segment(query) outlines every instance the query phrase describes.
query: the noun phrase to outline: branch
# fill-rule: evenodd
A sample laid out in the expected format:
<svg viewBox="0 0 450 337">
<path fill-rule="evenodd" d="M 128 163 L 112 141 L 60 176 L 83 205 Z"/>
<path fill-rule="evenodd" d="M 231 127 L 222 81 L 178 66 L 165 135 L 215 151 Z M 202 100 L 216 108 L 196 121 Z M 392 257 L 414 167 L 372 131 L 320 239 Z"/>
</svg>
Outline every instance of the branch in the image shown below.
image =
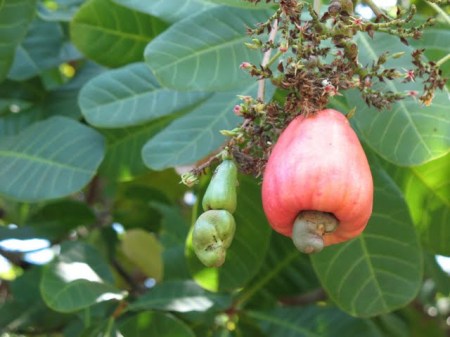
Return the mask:
<svg viewBox="0 0 450 337">
<path fill-rule="evenodd" d="M 141 294 L 145 292 L 145 287 L 134 279 L 131 275 L 129 275 L 125 269 L 115 258 L 111 258 L 110 261 L 112 265 L 120 276 L 129 284 L 131 288 L 131 292 L 135 294 Z"/>
<path fill-rule="evenodd" d="M 260 79 L 258 85 L 258 91 L 257 98 L 262 101 L 264 101 L 265 91 L 265 79 Z M 278 21 L 276 18 L 273 23 L 272 29 L 270 34 L 269 37 L 269 41 L 274 42 L 278 29 Z M 271 48 L 264 53 L 264 54 L 261 66 L 263 68 L 267 66 L 270 60 L 271 52 Z"/>
<path fill-rule="evenodd" d="M 311 304 L 315 303 L 319 301 L 323 301 L 327 299 L 327 296 L 323 288 L 319 288 L 314 290 L 313 290 L 304 294 L 297 296 L 285 298 L 281 298 L 280 301 L 283 305 L 290 306 L 302 306 Z"/>
</svg>

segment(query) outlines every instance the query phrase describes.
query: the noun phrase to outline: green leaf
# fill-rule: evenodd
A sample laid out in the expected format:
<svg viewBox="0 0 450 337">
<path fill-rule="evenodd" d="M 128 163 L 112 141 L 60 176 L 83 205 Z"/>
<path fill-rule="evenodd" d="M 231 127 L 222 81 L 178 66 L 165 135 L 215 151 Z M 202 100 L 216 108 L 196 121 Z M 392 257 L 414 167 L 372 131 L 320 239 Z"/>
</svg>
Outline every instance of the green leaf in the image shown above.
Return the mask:
<svg viewBox="0 0 450 337">
<path fill-rule="evenodd" d="M 55 260 L 45 267 L 40 285 L 41 294 L 46 304 L 55 311 L 64 312 L 73 312 L 93 305 L 105 301 L 114 300 L 120 300 L 125 296 L 122 292 L 111 284 L 113 281 L 109 266 L 92 246 L 79 242 L 66 242 L 61 247 L 61 253 Z"/>
<path fill-rule="evenodd" d="M 222 91 L 244 86 L 255 81 L 246 71 L 240 70 L 239 66 L 243 61 L 259 64 L 261 57 L 260 53 L 249 49 L 243 44 L 250 39 L 246 33 L 246 28 L 251 27 L 257 23 L 265 21 L 271 14 L 267 11 L 250 11 L 220 6 L 201 12 L 197 15 L 189 17 L 173 25 L 166 31 L 153 40 L 145 49 L 145 59 L 159 81 L 164 86 L 180 90 L 205 91 Z"/>
<path fill-rule="evenodd" d="M 79 48 L 81 52 L 91 59 L 103 65 L 111 67 L 115 67 L 142 60 L 142 54 L 146 45 L 152 39 L 166 28 L 166 24 L 154 17 L 141 13 L 136 12 L 121 6 L 115 4 L 110 0 L 89 0 L 81 6 L 71 22 L 70 31 L 73 43 Z"/>
<path fill-rule="evenodd" d="M 388 175 L 375 162 L 371 166 L 375 186 L 374 207 L 371 219 L 363 233 L 356 238 L 341 244 L 329 246 L 320 253 L 311 257 L 313 265 L 322 284 L 333 301 L 345 311 L 355 316 L 368 317 L 389 312 L 406 305 L 416 296 L 421 285 L 423 269 L 423 261 L 421 249 L 405 203 L 400 192 Z"/>
<path fill-rule="evenodd" d="M 236 228 L 235 236 L 231 245 L 227 252 L 226 260 L 223 266 L 219 268 L 206 268 L 199 261 L 195 255 L 189 237 L 187 253 L 190 268 L 194 279 L 203 287 L 212 291 L 225 291 L 234 290 L 243 286 L 252 279 L 259 270 L 264 260 L 264 258 L 269 246 L 271 231 L 264 214 L 262 208 L 260 187 L 256 184 L 255 179 L 251 177 L 242 176 L 239 178 L 238 201 L 238 206 L 235 214 Z"/>
<path fill-rule="evenodd" d="M 154 234 L 138 228 L 139 229 L 134 229 L 128 230 L 123 234 L 121 244 L 121 249 L 127 258 L 131 261 L 148 277 L 153 278 L 157 281 L 161 280 L 163 276 L 162 246 Z"/>
<path fill-rule="evenodd" d="M 363 138 L 373 150 L 386 160 L 398 165 L 405 166 L 419 165 L 437 158 L 449 152 L 450 146 L 450 119 L 447 112 L 450 101 L 448 94 L 442 91 L 437 92 L 431 106 L 425 108 L 413 99 L 405 99 L 393 105 L 391 111 L 378 111 L 374 108 L 369 108 L 362 100 L 356 91 L 349 91 L 345 93 L 351 107 L 356 106 L 357 112 L 354 119 Z M 364 65 L 376 61 L 380 50 L 388 50 L 392 52 L 404 51 L 408 56 L 413 50 L 399 43 L 397 38 L 378 33 L 373 41 L 365 35 L 358 35 L 357 39 L 360 49 L 360 62 Z M 386 90 L 391 90 L 395 92 L 402 92 L 406 90 L 416 90 L 420 92 L 424 89 L 419 81 L 405 84 L 390 81 L 379 86 Z M 404 57 L 400 59 L 391 59 L 385 66 L 398 69 L 411 67 Z"/>
<path fill-rule="evenodd" d="M 191 15 L 196 14 L 204 10 L 213 6 L 213 5 L 201 0 L 155 0 L 151 1 L 131 0 L 112 0 L 117 4 L 142 12 L 156 16 L 167 22 L 172 23 L 183 19 Z"/>
<path fill-rule="evenodd" d="M 61 117 L 54 117 L 42 122 L 35 123 L 15 136 L 0 138 L 0 193 L 9 198 L 26 201 L 37 201 L 62 197 L 78 191 L 86 185 L 94 175 L 104 155 L 104 149 L 103 138 L 95 131 L 72 120 Z"/>
<path fill-rule="evenodd" d="M 351 336 L 380 337 L 384 336 L 375 325 L 369 320 L 354 318 L 333 307 L 327 307 L 310 306 L 306 307 L 294 307 L 278 308 L 265 312 L 250 311 L 248 314 L 251 318 L 256 319 L 262 330 L 270 337 L 332 337 Z"/>
<path fill-rule="evenodd" d="M 220 130 L 235 128 L 241 119 L 232 112 L 234 105 L 241 103 L 236 95 L 251 95 L 256 93 L 257 85 L 255 81 L 252 85 L 244 89 L 216 93 L 196 107 L 190 112 L 175 121 L 146 143 L 142 150 L 142 156 L 145 164 L 149 167 L 156 170 L 161 170 L 170 167 L 191 164 L 203 158 L 223 144 L 226 138 L 220 134 Z M 273 88 L 268 87 L 267 97 L 271 97 L 273 93 Z"/>
<path fill-rule="evenodd" d="M 40 74 L 45 70 L 57 67 L 64 62 L 81 57 L 76 53 L 67 53 L 68 47 L 62 26 L 58 23 L 52 22 L 47 22 L 37 19 L 32 22 L 26 37 L 18 47 L 16 53 L 14 61 L 7 78 L 19 81 L 28 79 L 32 77 Z"/>
<path fill-rule="evenodd" d="M 202 93 L 179 92 L 161 87 L 147 66 L 143 62 L 126 66 L 119 69 L 106 72 L 88 82 L 80 92 L 79 103 L 84 116 L 89 123 L 97 127 L 109 128 L 126 127 L 141 124 L 157 118 L 179 112 L 192 106 L 208 96 L 208 94 Z"/>
<path fill-rule="evenodd" d="M 205 290 L 192 281 L 168 281 L 155 286 L 151 291 L 141 297 L 136 301 L 130 304 L 128 308 L 133 311 L 148 310 L 158 310 L 180 312 L 189 312 L 196 311 L 203 312 L 218 306 L 219 308 L 224 309 L 231 305 L 231 297 L 223 295 L 219 295 L 205 291 Z"/>
<path fill-rule="evenodd" d="M 450 212 L 450 155 L 447 155 L 423 165 L 409 168 L 404 168 L 392 165 L 387 166 L 388 171 L 393 177 L 397 184 L 403 192 L 419 236 L 427 250 L 436 254 L 446 255 L 450 255 L 450 230 L 449 226 Z"/>
<path fill-rule="evenodd" d="M 16 48 L 24 37 L 33 18 L 35 13 L 36 4 L 36 0 L 2 0 L 0 4 L 0 82 L 2 82 L 5 78 L 13 61 Z"/>
<path fill-rule="evenodd" d="M 159 312 L 146 312 L 133 316 L 126 319 L 120 324 L 119 329 L 124 336 L 131 337 L 139 337 L 143 336 L 150 337 L 195 337 L 195 335 L 189 327 L 183 322 L 172 315 Z"/>
</svg>

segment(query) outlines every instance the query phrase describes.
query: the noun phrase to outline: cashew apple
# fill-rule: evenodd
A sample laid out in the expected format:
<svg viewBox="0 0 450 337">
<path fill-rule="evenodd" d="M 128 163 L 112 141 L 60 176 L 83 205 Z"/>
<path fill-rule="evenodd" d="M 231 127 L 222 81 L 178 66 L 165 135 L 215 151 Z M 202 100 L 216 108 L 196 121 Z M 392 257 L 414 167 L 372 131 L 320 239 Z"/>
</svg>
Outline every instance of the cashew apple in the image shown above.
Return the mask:
<svg viewBox="0 0 450 337">
<path fill-rule="evenodd" d="M 354 238 L 363 231 L 372 213 L 373 197 L 373 180 L 366 156 L 357 136 L 346 117 L 336 110 L 326 109 L 312 115 L 296 117 L 281 134 L 270 155 L 263 175 L 262 198 L 264 211 L 273 229 L 284 235 L 292 237 L 295 245 L 301 251 L 307 253 L 318 252 L 325 246 L 342 242 Z"/>
</svg>

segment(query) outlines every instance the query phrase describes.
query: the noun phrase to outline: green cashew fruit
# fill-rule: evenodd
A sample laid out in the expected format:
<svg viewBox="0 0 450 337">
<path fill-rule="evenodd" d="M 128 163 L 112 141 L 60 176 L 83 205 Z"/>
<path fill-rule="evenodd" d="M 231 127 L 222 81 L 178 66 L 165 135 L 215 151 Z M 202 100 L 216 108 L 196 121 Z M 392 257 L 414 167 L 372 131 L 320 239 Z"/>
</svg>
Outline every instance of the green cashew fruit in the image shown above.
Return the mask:
<svg viewBox="0 0 450 337">
<path fill-rule="evenodd" d="M 237 194 L 236 190 L 237 184 L 237 167 L 233 160 L 226 159 L 217 167 L 205 193 L 202 202 L 202 204 L 204 211 L 211 210 L 226 210 L 233 214 L 236 209 L 237 203 Z"/>
<path fill-rule="evenodd" d="M 219 267 L 224 263 L 227 249 L 231 244 L 236 227 L 234 218 L 231 213 L 225 210 L 209 210 L 199 216 L 194 226 L 192 240 L 194 251 L 201 262 L 208 267 Z"/>
</svg>

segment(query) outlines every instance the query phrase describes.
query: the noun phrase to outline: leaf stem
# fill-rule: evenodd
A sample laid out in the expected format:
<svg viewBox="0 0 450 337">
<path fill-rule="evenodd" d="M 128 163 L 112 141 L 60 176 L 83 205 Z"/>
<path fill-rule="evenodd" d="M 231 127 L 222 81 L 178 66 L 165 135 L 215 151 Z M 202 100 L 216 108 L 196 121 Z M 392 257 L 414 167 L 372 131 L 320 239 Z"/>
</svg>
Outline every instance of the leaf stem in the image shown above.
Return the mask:
<svg viewBox="0 0 450 337">
<path fill-rule="evenodd" d="M 450 18 L 448 14 L 439 6 L 436 4 L 429 1 L 426 1 L 427 4 L 434 9 L 437 13 L 441 15 L 447 24 L 450 24 Z"/>
<path fill-rule="evenodd" d="M 449 60 L 450 60 L 450 53 L 449 53 L 438 61 L 436 62 L 436 66 L 440 67 L 443 64 Z"/>
<path fill-rule="evenodd" d="M 260 79 L 258 85 L 258 89 L 257 98 L 262 101 L 264 101 L 265 91 L 265 79 Z M 272 26 L 272 29 L 269 36 L 269 41 L 274 41 L 278 30 L 278 19 L 275 19 Z M 263 59 L 261 64 L 262 68 L 266 67 L 269 63 L 271 54 L 271 48 L 264 53 Z"/>
<path fill-rule="evenodd" d="M 295 250 L 290 254 L 286 256 L 284 260 L 283 260 L 274 268 L 257 282 L 253 286 L 249 288 L 244 292 L 241 295 L 235 302 L 235 307 L 238 308 L 242 307 L 254 294 L 262 288 L 273 278 L 284 268 L 291 263 L 294 259 L 298 257 L 299 252 Z"/>
<path fill-rule="evenodd" d="M 272 65 L 283 53 L 284 52 L 278 51 L 270 60 L 267 64 L 266 66 L 268 67 Z"/>
</svg>

